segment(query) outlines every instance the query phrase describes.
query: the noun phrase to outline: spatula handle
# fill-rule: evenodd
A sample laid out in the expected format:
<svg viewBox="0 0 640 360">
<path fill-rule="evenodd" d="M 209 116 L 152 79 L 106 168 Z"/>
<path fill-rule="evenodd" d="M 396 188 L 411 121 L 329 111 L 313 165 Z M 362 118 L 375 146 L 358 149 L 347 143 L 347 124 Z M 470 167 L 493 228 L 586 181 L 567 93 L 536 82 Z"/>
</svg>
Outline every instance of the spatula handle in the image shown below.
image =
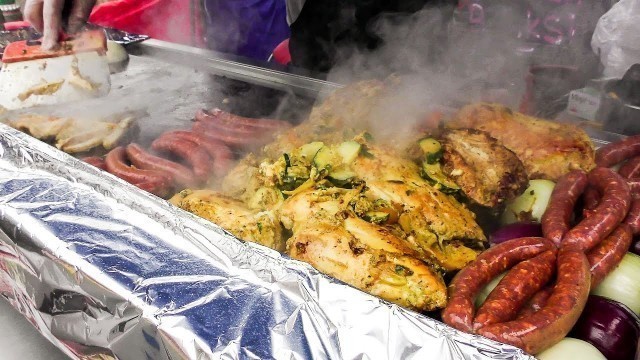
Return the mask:
<svg viewBox="0 0 640 360">
<path fill-rule="evenodd" d="M 56 50 L 46 51 L 42 50 L 40 40 L 28 40 L 15 42 L 11 43 L 5 48 L 2 60 L 3 63 L 12 63 L 40 59 L 51 58 L 79 53 L 96 51 L 102 54 L 106 52 L 106 38 L 102 30 L 92 30 L 76 34 L 71 38 L 62 41 Z"/>
</svg>

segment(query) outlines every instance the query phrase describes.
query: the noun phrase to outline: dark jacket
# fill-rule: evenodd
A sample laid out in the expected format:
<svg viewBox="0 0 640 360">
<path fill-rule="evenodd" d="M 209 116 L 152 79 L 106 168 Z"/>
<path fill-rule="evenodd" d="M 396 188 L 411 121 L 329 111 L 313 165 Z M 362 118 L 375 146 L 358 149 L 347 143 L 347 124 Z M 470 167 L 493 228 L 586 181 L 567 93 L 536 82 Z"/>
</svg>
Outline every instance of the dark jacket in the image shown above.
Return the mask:
<svg viewBox="0 0 640 360">
<path fill-rule="evenodd" d="M 291 27 L 291 36 L 289 46 L 293 65 L 315 72 L 324 73 L 328 72 L 335 63 L 337 48 L 352 46 L 361 50 L 373 50 L 381 44 L 381 40 L 371 29 L 371 24 L 382 13 L 412 13 L 418 11 L 426 6 L 445 6 L 451 10 L 457 1 L 451 0 L 335 0 L 307 0 L 301 12 Z"/>
</svg>

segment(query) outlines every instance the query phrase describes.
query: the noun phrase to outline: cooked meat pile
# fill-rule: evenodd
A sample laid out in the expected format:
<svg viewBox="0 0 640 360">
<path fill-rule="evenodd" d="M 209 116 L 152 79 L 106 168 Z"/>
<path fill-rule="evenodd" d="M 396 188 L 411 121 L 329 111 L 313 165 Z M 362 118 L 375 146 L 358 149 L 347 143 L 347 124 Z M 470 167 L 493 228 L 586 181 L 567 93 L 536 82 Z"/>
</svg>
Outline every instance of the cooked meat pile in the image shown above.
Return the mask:
<svg viewBox="0 0 640 360">
<path fill-rule="evenodd" d="M 486 132 L 473 129 L 453 129 L 445 132 L 441 137 L 443 149 L 443 170 L 461 188 L 465 195 L 477 204 L 488 207 L 496 207 L 505 201 L 517 197 L 527 188 L 528 180 L 523 164 L 512 151 L 503 146 Z"/>
<path fill-rule="evenodd" d="M 585 132 L 572 125 L 543 120 L 512 111 L 507 107 L 497 104 L 478 103 L 466 106 L 457 113 L 452 121 L 447 124 L 450 128 L 472 128 L 485 131 L 510 150 L 514 152 L 522 162 L 530 179 L 546 179 L 554 181 L 571 170 L 580 169 L 588 171 L 595 167 L 595 152 L 588 136 Z"/>
<path fill-rule="evenodd" d="M 449 129 L 436 136 L 414 134 L 390 140 L 379 127 L 382 106 L 389 106 L 389 95 L 395 85 L 376 81 L 355 83 L 336 92 L 313 110 L 308 121 L 285 132 L 260 152 L 249 155 L 224 177 L 220 192 L 185 190 L 170 200 L 178 206 L 217 223 L 236 236 L 287 252 L 291 257 L 308 262 L 321 271 L 370 293 L 412 309 L 427 311 L 443 307 L 446 303 L 446 288 L 441 275 L 460 269 L 473 260 L 486 245 L 486 238 L 471 212 L 462 200 L 494 208 L 519 195 L 526 186 L 528 178 L 556 178 L 574 168 L 593 168 L 593 150 L 586 135 L 574 127 L 526 117 L 499 106 L 483 104 L 466 107 L 457 114 Z M 418 139 L 420 155 L 408 150 Z"/>
<path fill-rule="evenodd" d="M 56 147 L 63 151 L 71 154 L 84 153 L 97 149 L 104 151 L 116 147 L 135 127 L 135 117 L 124 115 L 114 122 L 106 121 L 86 120 L 37 115 L 24 115 L 14 120 L 9 121 L 8 125 L 25 132 L 38 139 L 45 141 L 53 140 Z"/>
<path fill-rule="evenodd" d="M 418 165 L 383 146 L 375 145 L 362 135 L 352 140 L 333 145 L 317 142 L 305 144 L 279 156 L 258 161 L 248 158 L 230 172 L 223 184 L 223 193 L 208 191 L 182 191 L 171 200 L 174 204 L 217 223 L 238 237 L 254 241 L 278 249 L 282 234 L 292 234 L 286 241 L 286 253 L 294 258 L 309 262 L 319 270 L 366 291 L 409 308 L 420 310 L 433 310 L 446 305 L 446 289 L 442 276 L 444 272 L 460 269 L 474 259 L 483 247 L 486 239 L 473 214 L 452 195 L 439 191 L 421 177 Z M 281 225 L 290 232 L 280 231 Z"/>
</svg>

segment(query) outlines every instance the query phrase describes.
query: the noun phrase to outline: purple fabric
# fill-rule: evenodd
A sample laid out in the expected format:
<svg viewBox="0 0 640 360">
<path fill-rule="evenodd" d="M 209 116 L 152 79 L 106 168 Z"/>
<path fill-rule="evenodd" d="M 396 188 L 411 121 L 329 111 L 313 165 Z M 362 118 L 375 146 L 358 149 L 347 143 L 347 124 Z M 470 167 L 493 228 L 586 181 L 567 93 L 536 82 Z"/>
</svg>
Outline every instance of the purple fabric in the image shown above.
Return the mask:
<svg viewBox="0 0 640 360">
<path fill-rule="evenodd" d="M 286 5 L 284 0 L 203 0 L 207 19 L 207 43 L 212 50 L 239 55 L 258 60 L 266 61 L 278 44 L 289 37 L 289 27 L 286 20 Z"/>
</svg>

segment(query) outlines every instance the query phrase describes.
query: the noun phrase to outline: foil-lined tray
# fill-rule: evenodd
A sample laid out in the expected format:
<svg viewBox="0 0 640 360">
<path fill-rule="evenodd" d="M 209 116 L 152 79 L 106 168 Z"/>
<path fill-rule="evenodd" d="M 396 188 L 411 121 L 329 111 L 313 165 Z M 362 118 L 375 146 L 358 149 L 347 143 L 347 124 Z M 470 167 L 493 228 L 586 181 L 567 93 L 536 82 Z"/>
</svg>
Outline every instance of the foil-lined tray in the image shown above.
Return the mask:
<svg viewBox="0 0 640 360">
<path fill-rule="evenodd" d="M 79 359 L 489 359 L 533 359 L 519 349 L 455 330 L 435 320 L 386 302 L 319 273 L 307 265 L 255 244 L 240 241 L 210 222 L 198 218 L 22 133 L 0 124 L 0 291 L 40 332 L 72 358 Z"/>
<path fill-rule="evenodd" d="M 44 336 L 74 359 L 269 359 L 534 359 L 516 348 L 457 331 L 437 321 L 386 302 L 316 272 L 311 267 L 260 246 L 238 240 L 217 227 L 28 136 L 0 124 L 0 291 Z M 208 70 L 236 78 L 318 94 L 337 86 L 307 78 L 286 77 L 278 73 L 255 72 L 243 64 L 204 61 L 212 55 L 199 50 L 168 47 L 157 41 L 135 45 L 168 55 L 168 64 L 151 56 L 132 56 L 127 72 L 112 76 L 112 93 L 106 98 L 62 107 L 40 108 L 37 112 L 61 116 L 99 117 L 114 111 L 143 111 L 149 115 L 139 120 L 143 144 L 168 129 L 188 127 L 196 108 L 219 105 L 224 96 L 211 87 Z M 170 63 L 188 56 L 202 71 Z M 200 53 L 201 63 L 192 59 Z M 598 133 L 596 138 L 611 140 Z"/>
</svg>

